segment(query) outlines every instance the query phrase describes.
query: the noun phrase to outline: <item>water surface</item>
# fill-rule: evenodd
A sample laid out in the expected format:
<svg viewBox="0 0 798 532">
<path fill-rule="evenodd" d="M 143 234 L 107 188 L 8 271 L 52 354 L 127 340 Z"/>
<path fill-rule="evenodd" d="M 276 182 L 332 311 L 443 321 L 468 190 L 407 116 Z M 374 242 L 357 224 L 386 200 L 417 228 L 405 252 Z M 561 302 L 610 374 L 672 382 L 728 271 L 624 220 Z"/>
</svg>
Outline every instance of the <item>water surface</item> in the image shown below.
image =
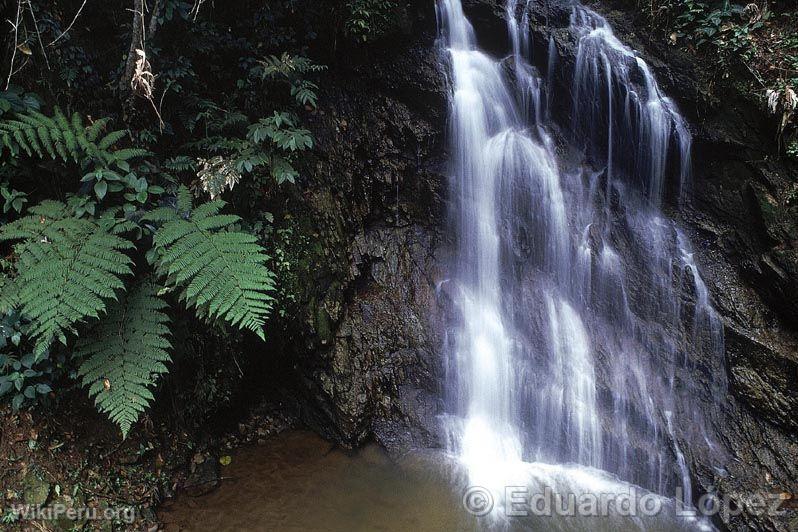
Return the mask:
<svg viewBox="0 0 798 532">
<path fill-rule="evenodd" d="M 468 490 L 468 473 L 457 458 L 435 451 L 418 452 L 394 459 L 374 444 L 354 453 L 346 451 L 309 432 L 291 431 L 277 436 L 262 445 L 240 449 L 233 454 L 231 464 L 222 470 L 223 481 L 220 487 L 208 495 L 195 498 L 182 496 L 159 514 L 168 532 L 185 531 L 463 531 L 497 530 L 510 531 L 614 532 L 635 531 L 669 532 L 699 528 L 701 523 L 675 517 L 673 502 L 652 494 L 662 505 L 663 511 L 656 516 L 586 515 L 558 515 L 555 506 L 553 515 L 509 516 L 502 493 L 492 493 L 494 508 L 480 517 L 465 510 L 464 497 Z M 638 489 L 602 471 L 587 469 L 582 466 L 531 463 L 513 472 L 514 489 L 526 490 L 527 494 L 542 493 L 547 486 L 555 493 L 622 493 Z"/>
<path fill-rule="evenodd" d="M 395 461 L 374 444 L 353 455 L 308 432 L 293 431 L 279 435 L 260 446 L 245 448 L 235 453 L 231 464 L 222 470 L 223 484 L 211 494 L 196 498 L 184 496 L 160 515 L 168 530 L 205 531 L 342 531 L 373 530 L 390 531 L 475 530 L 475 519 L 465 512 L 445 476 L 432 459 L 418 455 Z"/>
</svg>

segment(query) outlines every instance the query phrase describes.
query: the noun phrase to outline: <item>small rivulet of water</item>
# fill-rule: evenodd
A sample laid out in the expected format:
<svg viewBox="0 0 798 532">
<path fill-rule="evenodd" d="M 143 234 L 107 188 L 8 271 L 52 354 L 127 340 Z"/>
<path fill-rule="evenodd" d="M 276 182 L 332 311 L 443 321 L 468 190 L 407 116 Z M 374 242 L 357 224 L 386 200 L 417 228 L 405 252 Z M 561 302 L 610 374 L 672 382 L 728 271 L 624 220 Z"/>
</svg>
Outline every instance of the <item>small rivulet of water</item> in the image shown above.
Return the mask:
<svg viewBox="0 0 798 532">
<path fill-rule="evenodd" d="M 666 197 L 678 205 L 690 199 L 691 135 L 674 102 L 662 93 L 648 64 L 637 53 L 619 41 L 604 18 L 575 2 L 569 27 L 576 43 L 576 60 L 560 76 L 555 39 L 548 39 L 548 50 L 534 51 L 528 20 L 537 0 L 506 0 L 510 55 L 501 60 L 481 51 L 460 0 L 437 0 L 440 38 L 450 69 L 451 220 L 457 242 L 449 286 L 457 311 L 447 335 L 447 412 L 444 421 L 450 451 L 467 470 L 469 484 L 487 487 L 500 499 L 505 486 L 556 484 L 555 489 L 590 491 L 614 478 L 616 487 L 634 485 L 691 503 L 690 455 L 702 454 L 719 466 L 722 460 L 697 404 L 708 405 L 725 394 L 723 329 L 698 270 L 687 236 L 660 210 Z M 568 107 L 571 123 L 553 123 L 551 109 Z M 691 354 L 700 350 L 710 362 L 697 367 Z M 571 87 L 555 86 L 554 79 L 571 79 Z M 543 61 L 535 67 L 532 56 Z"/>
</svg>

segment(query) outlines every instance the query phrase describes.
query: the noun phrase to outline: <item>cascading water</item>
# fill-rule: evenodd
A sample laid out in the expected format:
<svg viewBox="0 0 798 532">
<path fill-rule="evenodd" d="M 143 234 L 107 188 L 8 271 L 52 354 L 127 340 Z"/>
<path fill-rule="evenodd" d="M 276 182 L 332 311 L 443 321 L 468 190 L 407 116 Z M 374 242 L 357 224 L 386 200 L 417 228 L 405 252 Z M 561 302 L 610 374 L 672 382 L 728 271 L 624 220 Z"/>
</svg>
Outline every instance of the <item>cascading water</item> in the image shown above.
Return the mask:
<svg viewBox="0 0 798 532">
<path fill-rule="evenodd" d="M 537 0 L 508 0 L 506 7 L 512 56 L 497 61 L 480 50 L 460 0 L 437 0 L 439 27 L 451 64 L 450 132 L 452 221 L 457 240 L 457 259 L 451 281 L 459 315 L 449 334 L 447 425 L 451 450 L 467 468 L 470 483 L 496 489 L 540 471 L 543 464 L 570 463 L 603 470 L 655 492 L 672 496 L 677 487 L 691 494 L 690 472 L 685 452 L 715 453 L 714 445 L 692 397 L 705 392 L 694 384 L 696 371 L 718 397 L 725 393 L 722 328 L 697 269 L 687 237 L 659 211 L 665 197 L 689 197 L 691 137 L 675 104 L 661 92 L 648 65 L 635 52 L 620 42 L 602 17 L 575 2 L 571 17 L 571 31 L 577 43 L 570 94 L 553 87 L 558 56 L 553 37 L 541 57 L 545 78 L 533 64 L 528 20 Z M 712 367 L 691 368 L 690 349 L 702 349 L 714 354 Z M 570 124 L 558 125 L 550 117 L 553 106 L 570 107 Z"/>
</svg>

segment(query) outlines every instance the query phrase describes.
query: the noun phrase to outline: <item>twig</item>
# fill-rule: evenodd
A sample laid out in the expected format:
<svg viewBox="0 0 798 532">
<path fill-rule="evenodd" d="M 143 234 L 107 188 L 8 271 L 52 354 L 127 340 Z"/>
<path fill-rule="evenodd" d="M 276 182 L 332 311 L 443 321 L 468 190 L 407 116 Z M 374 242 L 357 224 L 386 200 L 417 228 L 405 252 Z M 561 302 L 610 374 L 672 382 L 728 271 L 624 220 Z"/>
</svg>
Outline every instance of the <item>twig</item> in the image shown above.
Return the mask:
<svg viewBox="0 0 798 532">
<path fill-rule="evenodd" d="M 164 89 L 160 99 L 159 102 L 158 109 L 159 107 L 159 115 L 162 108 L 162 106 L 166 95 L 170 88 L 173 83 L 173 80 L 168 80 L 166 87 Z"/>
<path fill-rule="evenodd" d="M 161 5 L 163 0 L 156 0 L 150 14 L 150 20 L 148 32 L 150 38 L 153 37 L 157 29 L 158 19 L 158 15 L 161 9 Z"/>
<path fill-rule="evenodd" d="M 21 4 L 22 0 L 18 0 L 17 12 L 16 17 L 16 22 L 11 24 L 14 29 L 14 40 L 11 61 L 9 69 L 9 73 L 6 84 L 5 91 L 9 89 L 11 79 L 14 72 L 14 65 L 18 44 L 17 45 L 18 33 L 18 29 L 20 21 L 21 8 Z M 10 19 L 8 23 L 11 23 Z"/>
<path fill-rule="evenodd" d="M 194 17 L 194 21 L 196 21 L 198 15 L 201 7 L 205 1 L 206 0 L 195 0 L 195 3 L 191 10 L 190 9 L 189 16 L 193 11 Z"/>
<path fill-rule="evenodd" d="M 57 37 L 50 43 L 49 42 L 48 47 L 53 45 L 66 35 L 71 29 L 80 15 L 88 0 L 84 0 L 72 21 L 66 29 Z"/>
<path fill-rule="evenodd" d="M 234 354 L 232 357 L 237 368 L 239 372 L 241 377 L 244 377 L 244 373 L 241 368 Z"/>
<path fill-rule="evenodd" d="M 766 84 L 757 71 L 756 71 L 745 61 L 743 61 L 743 63 L 748 70 L 753 76 L 760 84 L 763 88 L 767 89 L 768 88 Z"/>
<path fill-rule="evenodd" d="M 50 529 L 41 524 L 36 521 L 31 521 L 32 524 L 39 530 L 43 532 L 50 532 Z"/>
<path fill-rule="evenodd" d="M 33 10 L 31 0 L 27 0 L 28 7 L 32 17 L 37 36 L 45 61 L 47 69 L 51 70 L 48 57 L 43 43 L 42 41 L 37 19 Z"/>
<path fill-rule="evenodd" d="M 100 461 L 103 461 L 109 457 L 114 454 L 124 445 L 125 441 L 122 441 L 111 450 L 100 458 Z"/>
</svg>

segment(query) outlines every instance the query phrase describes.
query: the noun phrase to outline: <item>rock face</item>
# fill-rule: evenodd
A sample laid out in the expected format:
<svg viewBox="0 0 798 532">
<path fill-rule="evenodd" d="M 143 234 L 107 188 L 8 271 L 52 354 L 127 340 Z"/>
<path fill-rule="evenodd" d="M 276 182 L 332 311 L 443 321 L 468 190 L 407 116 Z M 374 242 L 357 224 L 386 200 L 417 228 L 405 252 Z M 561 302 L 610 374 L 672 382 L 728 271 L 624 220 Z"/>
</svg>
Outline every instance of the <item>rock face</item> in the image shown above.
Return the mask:
<svg viewBox="0 0 798 532">
<path fill-rule="evenodd" d="M 327 252 L 309 261 L 315 284 L 306 288 L 302 304 L 304 320 L 295 326 L 303 344 L 293 353 L 297 387 L 304 395 L 304 419 L 323 434 L 351 447 L 373 438 L 393 450 L 440 445 L 436 416 L 440 411 L 446 302 L 435 287 L 445 278 L 449 242 L 445 220 L 446 186 L 446 74 L 434 47 L 434 13 L 432 0 L 417 2 L 408 9 L 406 35 L 394 38 L 381 56 L 355 62 L 346 74 L 327 83 L 322 108 L 313 125 L 320 139 L 312 186 L 301 202 L 302 215 Z M 694 58 L 646 38 L 632 1 L 614 0 L 595 6 L 611 21 L 620 38 L 639 51 L 654 70 L 664 91 L 674 98 L 690 121 L 694 140 L 693 202 L 684 208 L 668 207 L 668 214 L 679 221 L 695 244 L 696 258 L 725 326 L 728 396 L 720 398 L 721 416 L 710 427 L 730 457 L 724 471 L 686 450 L 700 492 L 716 490 L 742 501 L 748 493 L 798 492 L 798 224 L 795 209 L 784 199 L 795 185 L 798 169 L 774 154 L 774 125 L 759 104 L 733 92 L 715 100 L 707 94 Z M 574 44 L 568 32 L 569 1 L 551 0 L 534 12 L 530 22 L 536 44 L 542 48 L 552 34 L 564 65 L 573 64 Z M 474 0 L 465 3 L 482 44 L 500 54 L 507 48 L 502 1 Z M 740 514 L 717 517 L 729 529 L 789 529 L 789 516 L 758 516 L 744 509 Z M 565 74 L 555 81 L 566 92 L 571 83 Z"/>
<path fill-rule="evenodd" d="M 622 38 L 633 45 L 653 67 L 664 90 L 677 101 L 683 113 L 690 119 L 694 141 L 694 173 L 691 205 L 671 213 L 689 232 L 696 249 L 696 259 L 724 323 L 728 396 L 721 399 L 722 419 L 713 420 L 714 429 L 729 454 L 727 472 L 717 472 L 698 456 L 691 456 L 696 483 L 706 491 L 716 490 L 733 496 L 738 503 L 753 493 L 795 492 L 798 488 L 798 351 L 796 293 L 798 286 L 798 263 L 796 257 L 798 238 L 798 210 L 787 201 L 798 177 L 796 164 L 776 155 L 775 120 L 768 117 L 762 104 L 728 88 L 720 97 L 710 97 L 697 60 L 661 43 L 643 40 L 643 26 L 629 2 L 619 1 L 599 5 Z M 735 530 L 789 530 L 794 516 L 756 516 L 744 509 L 739 516 L 720 516 L 726 526 Z"/>
<path fill-rule="evenodd" d="M 441 307 L 436 296 L 436 283 L 442 279 L 446 248 L 443 221 L 445 155 L 443 145 L 447 107 L 445 81 L 434 47 L 434 4 L 421 2 L 407 11 L 405 33 L 391 35 L 385 51 L 361 58 L 357 49 L 351 52 L 352 64 L 333 68 L 339 77 L 325 81 L 320 110 L 311 120 L 318 143 L 318 156 L 309 187 L 298 208 L 313 240 L 321 243 L 307 266 L 307 277 L 316 281 L 303 289 L 302 323 L 294 324 L 295 336 L 303 340 L 292 355 L 298 388 L 304 394 L 303 413 L 306 422 L 326 436 L 347 446 L 356 446 L 372 437 L 391 450 L 435 446 L 439 410 L 442 336 Z"/>
</svg>

